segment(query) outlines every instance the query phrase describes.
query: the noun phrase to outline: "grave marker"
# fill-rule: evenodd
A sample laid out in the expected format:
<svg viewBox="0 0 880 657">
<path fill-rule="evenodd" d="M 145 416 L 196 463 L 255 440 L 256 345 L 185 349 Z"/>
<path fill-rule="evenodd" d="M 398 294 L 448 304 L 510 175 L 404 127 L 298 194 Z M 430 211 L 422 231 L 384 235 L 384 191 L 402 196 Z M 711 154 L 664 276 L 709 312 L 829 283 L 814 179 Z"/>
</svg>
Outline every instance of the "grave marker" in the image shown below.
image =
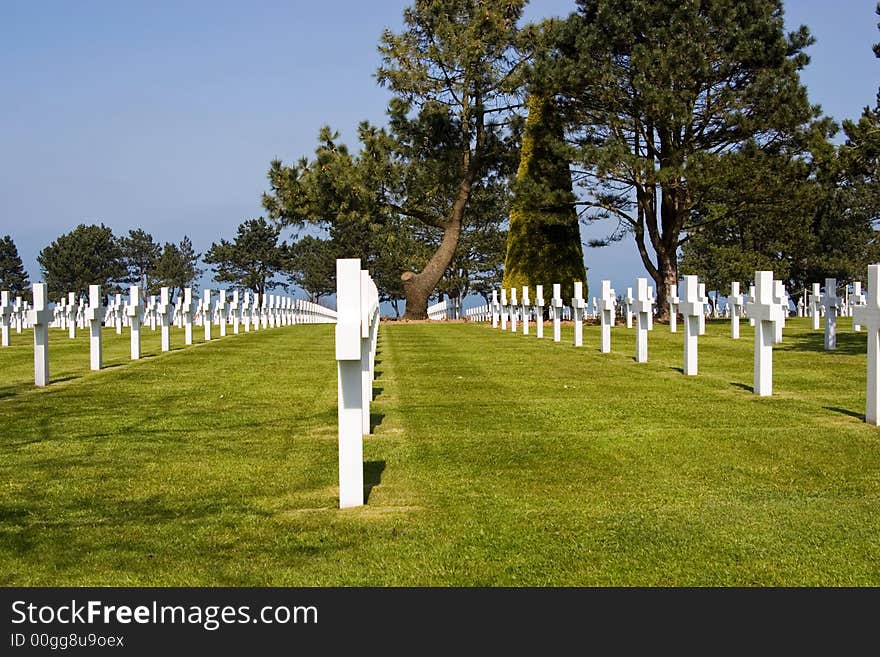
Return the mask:
<svg viewBox="0 0 880 657">
<path fill-rule="evenodd" d="M 812 329 L 817 331 L 820 327 L 820 305 L 821 301 L 820 288 L 820 283 L 814 283 L 812 286 L 812 293 L 810 297 L 810 309 L 812 321 Z"/>
<path fill-rule="evenodd" d="M 34 357 L 35 385 L 41 387 L 47 386 L 49 380 L 48 327 L 53 315 L 48 308 L 48 295 L 45 283 L 35 283 L 32 288 L 34 305 L 29 314 L 29 319 L 34 332 Z"/>
<path fill-rule="evenodd" d="M 529 313 L 530 309 L 529 292 L 528 286 L 522 286 L 522 293 L 521 303 L 522 311 L 522 317 L 523 327 L 522 332 L 525 337 L 529 334 Z"/>
<path fill-rule="evenodd" d="M 545 301 L 543 297 L 543 285 L 537 285 L 536 288 L 535 311 L 536 317 L 536 332 L 537 338 L 543 338 L 544 320 L 543 309 L 545 305 Z"/>
<path fill-rule="evenodd" d="M 561 297 L 561 284 L 553 284 L 553 296 L 552 300 L 553 320 L 553 326 L 554 342 L 561 342 L 561 319 L 563 304 Z"/>
<path fill-rule="evenodd" d="M 684 375 L 698 375 L 698 351 L 699 317 L 703 312 L 703 304 L 700 302 L 698 276 L 685 276 L 681 286 L 683 295 L 679 305 L 683 317 L 684 331 Z"/>
<path fill-rule="evenodd" d="M 574 295 L 572 299 L 572 304 L 574 327 L 574 347 L 581 347 L 583 343 L 583 324 L 585 308 L 585 302 L 583 296 L 583 283 L 580 281 L 574 281 Z"/>
<path fill-rule="evenodd" d="M 503 331 L 507 330 L 508 316 L 507 293 L 505 288 L 501 288 L 501 310 L 500 329 Z"/>
<path fill-rule="evenodd" d="M 9 300 L 9 290 L 0 291 L 0 346 L 7 347 L 10 345 L 10 319 L 13 312 L 13 308 Z"/>
<path fill-rule="evenodd" d="M 632 306 L 635 300 L 633 296 L 631 287 L 626 287 L 626 294 L 624 298 L 624 306 L 626 325 L 626 329 L 631 329 L 633 316 L 632 311 Z"/>
<path fill-rule="evenodd" d="M 337 264 L 337 317 L 335 344 L 338 375 L 338 435 L 339 498 L 340 508 L 359 506 L 364 504 L 363 475 L 363 425 L 361 359 L 361 278 L 360 259 L 338 259 Z"/>
<path fill-rule="evenodd" d="M 754 365 L 753 391 L 757 396 L 770 396 L 772 392 L 772 348 L 775 338 L 775 327 L 781 320 L 782 310 L 778 293 L 778 287 L 774 284 L 772 271 L 755 271 L 755 296 L 746 305 L 746 313 L 755 320 Z"/>
<path fill-rule="evenodd" d="M 700 314 L 699 319 L 699 335 L 705 335 L 705 323 L 707 310 L 708 300 L 704 283 L 699 283 L 699 297 L 704 309 Z"/>
<path fill-rule="evenodd" d="M 89 340 L 90 344 L 90 370 L 100 370 L 102 367 L 102 320 L 107 310 L 102 306 L 101 289 L 99 285 L 89 285 L 89 305 L 86 310 L 86 318 L 89 324 L 90 336 Z"/>
<path fill-rule="evenodd" d="M 226 290 L 221 288 L 218 292 L 218 298 L 215 309 L 217 320 L 220 330 L 220 337 L 225 337 L 227 328 L 226 313 L 227 308 L 226 303 Z"/>
<path fill-rule="evenodd" d="M 66 309 L 68 330 L 70 339 L 75 339 L 76 335 L 76 320 L 77 306 L 76 293 L 72 292 L 68 292 L 68 299 Z"/>
<path fill-rule="evenodd" d="M 863 293 L 861 281 L 853 281 L 853 294 L 850 298 L 851 308 L 850 314 L 852 318 L 853 328 L 853 332 L 861 332 L 861 325 L 855 320 L 855 308 L 865 305 L 866 301 Z"/>
<path fill-rule="evenodd" d="M 600 305 L 600 318 L 601 326 L 600 351 L 608 354 L 611 350 L 611 328 L 614 324 L 614 315 L 615 303 L 614 290 L 612 289 L 610 280 L 601 280 Z"/>
<path fill-rule="evenodd" d="M 636 362 L 647 362 L 648 356 L 648 339 L 647 332 L 652 329 L 652 308 L 654 300 L 651 288 L 649 288 L 647 278 L 638 278 L 637 282 L 636 297 L 634 305 L 634 311 L 636 315 Z"/>
<path fill-rule="evenodd" d="M 129 303 L 126 307 L 126 313 L 129 318 L 131 350 L 131 360 L 137 360 L 140 358 L 140 329 L 141 311 L 143 307 L 138 287 L 136 286 L 131 286 Z"/>
<path fill-rule="evenodd" d="M 193 345 L 193 340 L 192 334 L 193 330 L 193 315 L 195 311 L 195 303 L 192 297 L 192 288 L 188 287 L 184 289 L 184 298 L 182 307 L 184 324 L 185 338 L 185 345 Z"/>
<path fill-rule="evenodd" d="M 515 287 L 510 289 L 510 328 L 511 332 L 516 333 L 517 329 L 517 291 Z"/>
<path fill-rule="evenodd" d="M 853 312 L 853 321 L 866 328 L 867 336 L 867 369 L 866 392 L 866 405 L 865 422 L 880 427 L 880 416 L 877 411 L 880 406 L 880 264 L 873 264 L 868 266 L 867 291 L 867 299 L 865 304 L 854 307 Z"/>
<path fill-rule="evenodd" d="M 680 300 L 678 296 L 678 287 L 676 283 L 669 286 L 668 295 L 670 330 L 671 333 L 677 333 L 677 317 L 679 310 L 679 306 Z"/>
<path fill-rule="evenodd" d="M 827 350 L 832 350 L 836 349 L 836 320 L 839 303 L 839 299 L 836 293 L 836 287 L 837 281 L 833 278 L 825 278 L 825 291 L 821 298 L 820 303 L 825 312 L 824 348 Z"/>
<path fill-rule="evenodd" d="M 730 309 L 731 325 L 731 339 L 740 339 L 740 315 L 743 304 L 743 296 L 740 292 L 740 282 L 731 282 L 731 292 L 728 298 L 728 305 Z"/>
<path fill-rule="evenodd" d="M 202 307 L 202 311 L 204 331 L 204 339 L 206 343 L 212 340 L 212 319 L 211 315 L 212 307 L 212 291 L 208 289 L 203 290 Z"/>
<path fill-rule="evenodd" d="M 781 343 L 783 338 L 783 329 L 785 325 L 788 311 L 788 297 L 782 280 L 773 280 L 773 296 L 780 305 L 779 321 L 775 324 L 774 331 L 774 343 L 777 344 Z"/>
<path fill-rule="evenodd" d="M 169 296 L 169 287 L 160 287 L 160 293 L 159 302 L 156 308 L 156 313 L 158 317 L 161 334 L 161 351 L 164 352 L 170 351 L 170 341 L 171 307 Z"/>
</svg>

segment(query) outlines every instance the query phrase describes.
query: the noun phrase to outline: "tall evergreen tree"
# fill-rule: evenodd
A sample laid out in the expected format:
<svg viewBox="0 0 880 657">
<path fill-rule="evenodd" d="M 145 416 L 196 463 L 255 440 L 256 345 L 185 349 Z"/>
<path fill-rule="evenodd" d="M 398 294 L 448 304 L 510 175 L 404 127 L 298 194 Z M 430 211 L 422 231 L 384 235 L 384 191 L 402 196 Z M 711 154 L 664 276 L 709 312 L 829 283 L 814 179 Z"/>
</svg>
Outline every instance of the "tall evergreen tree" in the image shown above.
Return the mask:
<svg viewBox="0 0 880 657">
<path fill-rule="evenodd" d="M 54 297 L 73 292 L 82 297 L 88 294 L 88 286 L 94 284 L 101 285 L 103 292 L 108 294 L 119 290 L 119 282 L 126 280 L 126 270 L 122 262 L 122 254 L 117 240 L 108 226 L 89 225 L 81 224 L 71 232 L 60 236 L 40 252 L 37 259 L 50 295 Z"/>
<path fill-rule="evenodd" d="M 28 276 L 15 244 L 10 235 L 6 235 L 0 241 L 0 289 L 8 290 L 14 295 L 20 295 L 29 289 L 30 283 Z"/>
<path fill-rule="evenodd" d="M 665 317 L 667 287 L 678 279 L 678 252 L 695 224 L 695 209 L 702 204 L 698 191 L 711 189 L 720 156 L 753 141 L 762 146 L 781 144 L 818 113 L 810 106 L 798 72 L 809 60 L 802 50 L 813 41 L 804 26 L 786 37 L 781 0 L 706 0 L 698 3 L 675 0 L 578 0 L 578 12 L 555 27 L 555 47 L 537 62 L 536 78 L 550 80 L 550 88 L 558 92 L 569 123 L 573 159 L 579 166 L 577 182 L 585 193 L 582 201 L 588 220 L 611 218 L 618 223 L 609 240 L 632 234 L 643 263 L 657 286 L 658 310 Z"/>
<path fill-rule="evenodd" d="M 134 229 L 129 231 L 128 236 L 121 237 L 119 241 L 122 255 L 122 261 L 128 272 L 128 282 L 139 285 L 142 297 L 146 299 L 147 295 L 154 292 L 155 285 L 154 274 L 158 261 L 162 253 L 162 247 L 154 241 L 152 235 L 141 229 Z"/>
<path fill-rule="evenodd" d="M 187 287 L 191 287 L 204 271 L 198 266 L 200 255 L 195 252 L 191 240 L 185 235 L 179 245 L 172 243 L 165 243 L 153 274 L 155 279 L 154 288 L 150 293 L 156 293 L 160 287 L 167 286 L 172 297 L 179 291 Z"/>
<path fill-rule="evenodd" d="M 262 295 L 268 290 L 281 286 L 281 282 L 274 280 L 274 276 L 285 268 L 287 245 L 278 243 L 281 228 L 269 224 L 263 217 L 256 219 L 247 220 L 238 226 L 236 238 L 231 242 L 223 239 L 218 243 L 213 243 L 204 256 L 204 262 L 213 266 L 215 281 L 229 283 L 249 289 Z"/>
<path fill-rule="evenodd" d="M 583 281 L 585 296 L 587 296 L 586 276 L 578 215 L 576 211 L 569 162 L 559 151 L 558 145 L 564 138 L 563 124 L 551 97 L 533 94 L 527 100 L 528 115 L 522 141 L 520 160 L 507 240 L 504 267 L 503 288 L 513 288 L 561 283 L 563 299 L 573 298 L 573 281 Z"/>
<path fill-rule="evenodd" d="M 522 85 L 526 45 L 532 45 L 516 26 L 525 0 L 418 0 L 404 11 L 405 29 L 400 33 L 384 32 L 379 50 L 384 59 L 376 78 L 396 94 L 389 105 L 390 126 L 384 131 L 363 123 L 358 134 L 365 149 L 355 158 L 338 146 L 329 130 L 322 133 L 322 146 L 314 163 L 303 162 L 287 167 L 273 161 L 269 174 L 272 191 L 263 197 L 269 216 L 289 224 L 305 221 L 325 222 L 354 221 L 384 224 L 393 213 L 419 224 L 430 242 L 437 237 L 436 250 L 411 270 L 403 270 L 401 280 L 406 296 L 406 317 L 425 319 L 428 299 L 450 267 L 469 217 L 468 208 L 477 186 L 506 185 L 515 145 L 507 124 L 519 102 L 517 95 Z M 316 203 L 318 197 L 329 197 L 330 202 Z"/>
<path fill-rule="evenodd" d="M 307 292 L 311 301 L 318 302 L 321 297 L 334 293 L 336 288 L 336 245 L 330 240 L 307 235 L 289 246 L 285 270 L 292 282 Z"/>
</svg>

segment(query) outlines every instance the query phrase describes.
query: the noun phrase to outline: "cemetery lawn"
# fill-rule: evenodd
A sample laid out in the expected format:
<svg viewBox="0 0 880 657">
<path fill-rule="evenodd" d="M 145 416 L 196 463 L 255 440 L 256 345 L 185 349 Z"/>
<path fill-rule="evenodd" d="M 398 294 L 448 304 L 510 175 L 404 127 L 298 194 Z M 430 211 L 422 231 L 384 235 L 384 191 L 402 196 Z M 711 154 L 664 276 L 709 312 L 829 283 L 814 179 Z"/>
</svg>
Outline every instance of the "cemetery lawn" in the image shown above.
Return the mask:
<svg viewBox="0 0 880 657">
<path fill-rule="evenodd" d="M 570 326 L 559 344 L 470 324 L 383 324 L 380 330 L 372 435 L 365 440 L 366 507 L 337 510 L 336 383 L 332 325 L 275 328 L 182 348 L 182 331 L 174 330 L 171 353 L 159 354 L 159 332 L 143 331 L 143 360 L 128 362 L 128 335 L 105 330 L 105 371 L 89 373 L 86 334 L 71 342 L 61 330 L 51 330 L 49 388 L 32 387 L 32 334 L 12 335 L 12 347 L 0 350 L 0 579 L 2 585 L 288 586 L 389 585 L 649 585 L 880 585 L 880 429 L 864 425 L 865 333 L 851 333 L 850 320 L 841 318 L 838 351 L 822 351 L 822 333 L 808 329 L 808 320 L 789 320 L 783 344 L 774 347 L 774 397 L 758 398 L 751 393 L 753 332 L 745 320 L 740 341 L 730 341 L 728 322 L 710 322 L 699 342 L 700 376 L 686 377 L 681 373 L 683 335 L 657 324 L 649 337 L 649 363 L 634 363 L 635 331 L 614 327 L 611 354 L 598 353 L 599 327 L 586 327 L 583 349 L 572 348 Z"/>
</svg>

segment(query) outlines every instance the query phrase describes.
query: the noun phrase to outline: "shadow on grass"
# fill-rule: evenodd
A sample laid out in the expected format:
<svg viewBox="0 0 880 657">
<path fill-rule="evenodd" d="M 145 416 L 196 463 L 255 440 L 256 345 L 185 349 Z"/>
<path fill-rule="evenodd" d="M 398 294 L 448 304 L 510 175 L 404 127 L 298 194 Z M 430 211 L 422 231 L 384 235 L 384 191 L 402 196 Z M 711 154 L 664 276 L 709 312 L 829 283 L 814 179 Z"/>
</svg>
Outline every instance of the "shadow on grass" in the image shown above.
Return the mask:
<svg viewBox="0 0 880 657">
<path fill-rule="evenodd" d="M 845 415 L 856 418 L 864 422 L 866 418 L 865 419 L 865 414 L 856 412 L 851 410 L 838 407 L 826 406 L 822 407 L 827 410 Z"/>
<path fill-rule="evenodd" d="M 370 413 L 370 429 L 371 433 L 379 426 L 381 425 L 384 419 L 385 415 L 384 413 Z"/>
<path fill-rule="evenodd" d="M 386 465 L 386 460 L 368 461 L 364 463 L 364 504 L 368 503 L 371 492 L 373 488 L 381 483 L 381 477 Z"/>
<path fill-rule="evenodd" d="M 824 330 L 789 335 L 784 335 L 782 344 L 773 346 L 775 349 L 788 351 L 792 350 L 820 352 L 826 352 L 824 345 Z M 866 353 L 866 333 L 851 333 L 848 328 L 842 331 L 838 323 L 837 344 L 837 349 L 827 351 L 831 353 L 840 353 L 846 355 L 860 355 Z"/>
<path fill-rule="evenodd" d="M 384 389 L 383 387 L 373 386 L 372 389 L 373 399 L 375 400 L 376 399 L 383 393 Z"/>
<path fill-rule="evenodd" d="M 730 385 L 740 388 L 753 394 L 754 390 L 753 386 L 749 385 L 739 382 L 730 382 Z"/>
</svg>

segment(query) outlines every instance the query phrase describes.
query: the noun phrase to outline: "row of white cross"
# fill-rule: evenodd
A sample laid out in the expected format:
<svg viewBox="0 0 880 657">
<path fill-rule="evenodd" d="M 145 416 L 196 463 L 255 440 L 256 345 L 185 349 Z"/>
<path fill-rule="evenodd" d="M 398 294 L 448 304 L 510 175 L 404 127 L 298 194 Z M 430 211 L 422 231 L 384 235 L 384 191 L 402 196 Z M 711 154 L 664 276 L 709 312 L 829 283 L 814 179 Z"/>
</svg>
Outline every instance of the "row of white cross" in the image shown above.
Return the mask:
<svg viewBox="0 0 880 657">
<path fill-rule="evenodd" d="M 536 333 L 538 338 L 543 338 L 543 315 L 545 304 L 542 285 L 537 285 L 534 302 L 529 299 L 530 290 L 528 286 L 521 288 L 522 294 L 518 303 L 516 288 L 502 289 L 499 296 L 497 291 L 493 291 L 490 312 L 492 327 L 507 330 L 509 324 L 511 332 L 517 332 L 517 319 L 522 319 L 522 331 L 525 336 L 529 334 L 530 317 L 532 308 L 536 319 Z M 653 330 L 653 306 L 655 302 L 654 292 L 646 278 L 638 278 L 636 288 L 636 297 L 628 296 L 627 323 L 630 328 L 633 314 L 637 322 L 636 358 L 637 362 L 646 362 L 648 357 L 647 331 Z M 609 280 L 602 280 L 598 307 L 601 329 L 600 349 L 604 354 L 611 351 L 611 328 L 614 324 L 616 313 L 617 298 Z M 579 347 L 583 345 L 583 327 L 586 305 L 583 296 L 583 285 L 581 281 L 574 281 L 574 295 L 571 300 L 572 318 L 574 322 L 574 346 Z M 553 326 L 553 341 L 561 342 L 561 322 L 564 317 L 565 305 L 561 296 L 561 284 L 553 284 L 553 294 L 549 308 Z"/>
<path fill-rule="evenodd" d="M 378 290 L 367 270 L 361 270 L 361 259 L 338 259 L 336 263 L 337 279 L 337 318 L 335 338 L 335 349 L 338 377 L 338 437 L 339 499 L 340 509 L 364 505 L 363 450 L 363 436 L 371 434 L 370 411 L 373 391 L 372 384 L 375 377 L 375 360 L 379 322 L 379 301 Z"/>
<path fill-rule="evenodd" d="M 820 315 L 825 317 L 824 347 L 828 350 L 836 349 L 836 317 L 845 305 L 851 310 L 854 331 L 868 328 L 868 359 L 866 421 L 877 426 L 880 403 L 880 265 L 870 265 L 868 275 L 868 297 L 862 295 L 860 282 L 855 282 L 853 295 L 843 304 L 838 296 L 836 279 L 826 279 L 824 293 L 816 283 L 809 301 L 813 330 L 819 330 Z M 732 283 L 729 298 L 732 339 L 740 339 L 739 320 L 744 311 L 755 329 L 754 374 L 754 394 L 761 396 L 772 395 L 772 345 L 781 341 L 790 301 L 782 281 L 774 280 L 772 271 L 755 271 L 755 285 L 750 286 L 748 298 L 744 299 L 738 282 Z M 669 287 L 670 332 L 677 332 L 677 315 L 681 314 L 684 321 L 684 375 L 698 375 L 698 336 L 704 334 L 707 299 L 704 286 L 696 276 L 684 276 L 679 285 Z M 537 337 L 543 337 L 543 286 L 536 286 L 536 299 L 531 303 L 528 288 L 523 286 L 519 303 L 516 289 L 495 291 L 486 312 L 475 313 L 475 317 L 491 318 L 492 327 L 517 332 L 517 316 L 522 318 L 522 333 L 528 336 L 530 311 L 534 310 Z M 633 313 L 637 319 L 635 361 L 647 362 L 647 332 L 652 329 L 654 294 L 644 277 L 637 281 L 635 297 L 629 288 L 624 299 L 627 328 L 631 327 Z M 597 307 L 600 317 L 600 351 L 607 354 L 611 349 L 611 331 L 616 313 L 617 298 L 609 280 L 603 280 Z M 581 282 L 575 282 L 571 305 L 574 312 L 574 346 L 582 347 L 584 302 Z M 562 303 L 559 284 L 554 284 L 554 294 L 550 308 L 555 341 L 559 342 Z"/>
<path fill-rule="evenodd" d="M 9 346 L 10 340 L 10 331 L 14 326 L 16 333 L 20 334 L 22 330 L 30 328 L 29 323 L 29 314 L 30 308 L 28 302 L 23 300 L 21 296 L 17 296 L 12 303 L 9 290 L 4 290 L 0 292 L 0 346 Z"/>
<path fill-rule="evenodd" d="M 278 303 L 277 308 L 292 311 L 253 314 L 249 308 L 250 293 L 244 294 L 245 304 L 239 309 L 237 290 L 233 295 L 233 302 L 227 310 L 224 292 L 215 306 L 212 301 L 213 293 L 210 289 L 202 290 L 201 306 L 193 301 L 191 288 L 185 288 L 179 304 L 186 346 L 193 343 L 193 320 L 200 306 L 204 317 L 203 325 L 205 341 L 212 340 L 212 323 L 219 326 L 220 337 L 225 337 L 228 322 L 232 321 L 233 333 L 239 334 L 239 320 L 243 320 L 245 332 L 249 332 L 252 325 L 255 330 L 302 323 L 335 322 L 335 311 L 309 302 L 290 299 L 291 303 Z M 82 310 L 83 319 L 90 329 L 90 370 L 102 369 L 102 325 L 106 319 L 109 325 L 115 325 L 117 333 L 121 333 L 123 312 L 130 330 L 131 360 L 140 359 L 140 332 L 144 306 L 137 286 L 131 286 L 128 302 L 123 305 L 118 294 L 111 311 L 103 306 L 100 286 L 92 284 L 89 288 L 89 303 Z M 34 358 L 35 386 L 46 386 L 49 381 L 49 328 L 55 314 L 49 308 L 46 284 L 38 283 L 33 286 L 34 306 L 27 318 L 34 331 Z M 173 310 L 169 298 L 169 288 L 163 287 L 160 292 L 159 301 L 155 306 L 155 316 L 161 331 L 161 351 L 170 351 L 170 330 Z M 4 334 L 4 345 L 8 346 L 8 324 L 6 313 L 0 312 Z M 74 338 L 77 324 L 72 314 L 68 316 L 69 337 Z M 272 306 L 266 305 L 271 312 Z"/>
</svg>

